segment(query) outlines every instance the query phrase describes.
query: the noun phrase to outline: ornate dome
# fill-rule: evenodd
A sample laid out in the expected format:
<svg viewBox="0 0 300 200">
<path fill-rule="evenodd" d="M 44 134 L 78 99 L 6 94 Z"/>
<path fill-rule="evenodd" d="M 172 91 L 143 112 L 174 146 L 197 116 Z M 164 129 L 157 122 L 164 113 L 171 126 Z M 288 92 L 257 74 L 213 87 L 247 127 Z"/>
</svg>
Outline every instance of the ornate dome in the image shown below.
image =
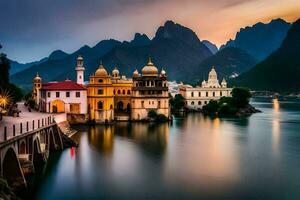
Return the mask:
<svg viewBox="0 0 300 200">
<path fill-rule="evenodd" d="M 137 69 L 135 69 L 135 71 L 133 73 L 133 77 L 135 77 L 139 76 L 139 73 Z"/>
<path fill-rule="evenodd" d="M 217 77 L 217 74 L 214 68 L 214 65 L 209 73 L 209 77 Z"/>
<path fill-rule="evenodd" d="M 157 76 L 158 74 L 158 70 L 154 65 L 152 62 L 150 56 L 147 64 L 147 65 L 142 68 L 142 75 L 145 76 Z"/>
<path fill-rule="evenodd" d="M 113 77 L 118 77 L 119 75 L 119 70 L 117 68 L 116 66 L 112 72 Z"/>
<path fill-rule="evenodd" d="M 96 70 L 95 75 L 98 76 L 108 76 L 108 74 L 103 65 L 102 62 L 101 62 L 98 69 Z"/>
</svg>

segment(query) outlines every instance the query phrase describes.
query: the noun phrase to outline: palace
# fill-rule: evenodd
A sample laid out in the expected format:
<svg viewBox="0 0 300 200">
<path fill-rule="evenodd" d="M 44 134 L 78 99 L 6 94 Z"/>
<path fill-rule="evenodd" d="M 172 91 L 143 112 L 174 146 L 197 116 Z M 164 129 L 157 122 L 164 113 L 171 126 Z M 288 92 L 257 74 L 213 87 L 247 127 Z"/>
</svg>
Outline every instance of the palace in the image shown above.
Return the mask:
<svg viewBox="0 0 300 200">
<path fill-rule="evenodd" d="M 140 75 L 137 70 L 134 71 L 133 76 L 133 89 L 132 87 L 133 92 L 131 102 L 132 106 L 131 113 L 131 120 L 140 120 L 146 118 L 150 110 L 154 110 L 158 114 L 162 114 L 169 118 L 170 117 L 169 102 L 168 85 L 166 72 L 162 69 L 160 74 L 158 74 L 158 70 L 152 62 L 150 57 L 147 65 L 142 68 L 142 74 Z"/>
<path fill-rule="evenodd" d="M 83 114 L 87 114 L 87 95 L 86 88 L 82 85 L 84 80 L 84 73 L 83 60 L 80 55 L 77 59 L 77 65 L 76 69 L 77 75 L 77 81 L 76 83 L 70 80 L 66 80 L 61 82 L 56 82 L 42 83 L 42 78 L 37 74 L 33 81 L 33 88 L 32 97 L 36 104 L 36 108 L 40 111 L 50 113 L 64 113 Z"/>
<path fill-rule="evenodd" d="M 77 67 L 75 68 L 77 75 L 77 84 L 69 80 L 61 82 L 42 83 L 42 79 L 37 75 L 33 81 L 33 89 L 32 96 L 39 110 L 43 112 L 57 113 L 62 112 L 76 114 L 87 114 L 90 121 L 97 123 L 105 123 L 115 121 L 127 121 L 132 120 L 136 121 L 146 119 L 150 110 L 154 110 L 158 114 L 162 114 L 169 118 L 169 100 L 167 76 L 165 70 L 162 69 L 160 74 L 150 58 L 147 64 L 142 69 L 142 74 L 139 74 L 138 70 L 133 71 L 133 78 L 126 78 L 126 76 L 121 76 L 116 66 L 110 75 L 101 62 L 95 73 L 90 76 L 88 86 L 83 86 L 84 80 L 84 72 L 83 59 L 80 55 L 77 59 Z"/>
<path fill-rule="evenodd" d="M 189 85 L 186 85 L 180 86 L 180 94 L 184 97 L 185 101 L 185 104 L 186 108 L 193 110 L 199 110 L 211 100 L 217 100 L 223 97 L 231 96 L 231 92 L 232 88 L 227 88 L 227 82 L 223 79 L 220 86 L 217 76 L 217 73 L 214 68 L 213 66 L 210 72 L 209 71 L 208 79 L 207 81 L 203 80 L 201 86 L 193 87 Z"/>
</svg>

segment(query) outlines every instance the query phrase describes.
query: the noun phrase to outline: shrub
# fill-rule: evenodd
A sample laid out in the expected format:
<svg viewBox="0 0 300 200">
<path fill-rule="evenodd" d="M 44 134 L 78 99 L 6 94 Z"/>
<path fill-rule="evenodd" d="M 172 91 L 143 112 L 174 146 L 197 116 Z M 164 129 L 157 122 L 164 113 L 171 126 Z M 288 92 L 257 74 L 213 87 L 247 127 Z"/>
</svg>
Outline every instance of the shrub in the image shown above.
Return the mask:
<svg viewBox="0 0 300 200">
<path fill-rule="evenodd" d="M 164 122 L 168 121 L 168 118 L 163 114 L 158 114 L 155 119 L 155 121 L 160 122 Z"/>
<path fill-rule="evenodd" d="M 157 116 L 157 114 L 155 110 L 150 110 L 148 113 L 148 117 L 152 119 L 155 119 Z"/>
</svg>

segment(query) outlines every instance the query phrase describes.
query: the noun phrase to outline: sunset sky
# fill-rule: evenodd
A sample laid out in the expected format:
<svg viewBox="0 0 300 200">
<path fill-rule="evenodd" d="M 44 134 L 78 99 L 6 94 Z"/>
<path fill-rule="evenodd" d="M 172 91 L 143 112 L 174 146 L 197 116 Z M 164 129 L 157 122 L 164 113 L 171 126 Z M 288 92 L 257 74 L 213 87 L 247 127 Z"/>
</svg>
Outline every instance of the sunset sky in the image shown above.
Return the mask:
<svg viewBox="0 0 300 200">
<path fill-rule="evenodd" d="M 235 33 L 242 27 L 252 25 L 258 22 L 268 22 L 272 19 L 277 18 L 282 18 L 288 21 L 292 22 L 300 17 L 300 0 L 97 0 L 0 0 L 0 6 L 1 10 L 0 15 L 1 19 L 0 42 L 4 48 L 0 50 L 4 51 L 11 59 L 23 62 L 35 61 L 49 55 L 53 50 L 60 49 L 70 53 L 85 45 L 93 46 L 101 40 L 111 38 L 121 40 L 131 40 L 136 32 L 145 33 L 151 38 L 153 37 L 157 28 L 167 20 L 172 20 L 194 30 L 201 40 L 206 39 L 220 46 L 229 39 L 235 37 Z"/>
</svg>

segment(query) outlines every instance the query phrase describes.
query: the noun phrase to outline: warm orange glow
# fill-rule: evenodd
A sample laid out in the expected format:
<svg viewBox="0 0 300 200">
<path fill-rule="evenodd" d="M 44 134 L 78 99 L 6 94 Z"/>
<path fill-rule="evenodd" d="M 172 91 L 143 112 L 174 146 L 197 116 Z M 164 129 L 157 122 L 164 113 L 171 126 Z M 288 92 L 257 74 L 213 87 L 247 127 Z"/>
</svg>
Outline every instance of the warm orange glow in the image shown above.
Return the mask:
<svg viewBox="0 0 300 200">
<path fill-rule="evenodd" d="M 280 108 L 280 105 L 278 99 L 273 99 L 273 107 L 275 112 L 278 113 Z"/>
<path fill-rule="evenodd" d="M 12 100 L 12 99 L 8 91 L 1 91 L 0 96 L 0 107 L 4 109 L 6 109 L 6 108 L 10 103 Z"/>
</svg>

